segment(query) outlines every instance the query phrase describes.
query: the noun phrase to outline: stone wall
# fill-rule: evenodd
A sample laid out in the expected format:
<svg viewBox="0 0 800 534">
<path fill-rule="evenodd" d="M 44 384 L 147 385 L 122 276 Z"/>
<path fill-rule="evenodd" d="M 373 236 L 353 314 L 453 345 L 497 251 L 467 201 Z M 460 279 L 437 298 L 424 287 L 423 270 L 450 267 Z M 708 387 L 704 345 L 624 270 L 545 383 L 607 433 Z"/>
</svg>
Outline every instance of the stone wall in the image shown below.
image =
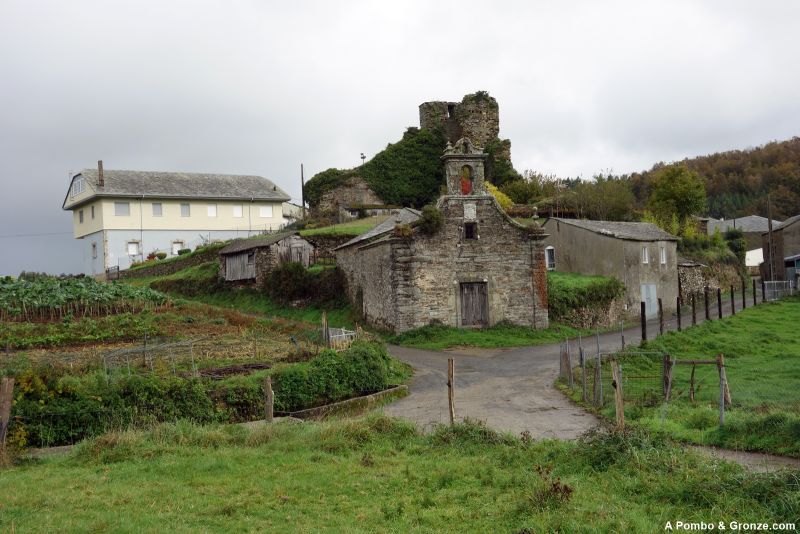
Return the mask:
<svg viewBox="0 0 800 534">
<path fill-rule="evenodd" d="M 389 237 L 362 247 L 348 247 L 337 252 L 337 262 L 345 274 L 348 284 L 348 297 L 369 323 L 397 332 L 401 332 L 431 324 L 441 324 L 457 327 L 461 326 L 460 284 L 466 282 L 486 282 L 488 290 L 489 325 L 502 322 L 539 328 L 548 327 L 546 271 L 542 245 L 502 214 L 491 196 L 445 196 L 438 202 L 444 218 L 443 227 L 435 235 L 427 236 L 418 228 L 414 228 L 411 239 Z M 465 239 L 464 234 L 465 203 L 474 204 L 478 226 L 478 239 Z"/>
<path fill-rule="evenodd" d="M 323 194 L 316 208 L 320 213 L 338 213 L 340 206 L 359 205 L 383 205 L 384 203 L 371 189 L 365 181 L 359 177 L 354 177 L 349 179 L 343 184 Z"/>
<path fill-rule="evenodd" d="M 216 261 L 219 255 L 219 251 L 222 246 L 212 245 L 201 251 L 185 257 L 178 256 L 178 259 L 170 261 L 156 261 L 151 265 L 145 266 L 140 268 L 124 270 L 120 271 L 120 278 L 133 278 L 169 275 L 184 269 L 190 267 L 211 261 Z"/>
<path fill-rule="evenodd" d="M 334 253 L 334 249 L 352 239 L 355 236 L 349 235 L 327 234 L 316 234 L 302 237 L 316 248 L 314 253 L 315 261 L 324 260 L 332 260 L 336 258 L 336 254 Z"/>
<path fill-rule="evenodd" d="M 462 137 L 467 137 L 479 146 L 484 147 L 491 141 L 497 138 L 499 134 L 499 107 L 496 100 L 491 96 L 479 94 L 465 95 L 461 103 L 440 101 L 425 102 L 419 106 L 420 120 L 420 127 L 424 129 L 443 129 L 446 133 L 449 141 L 453 144 Z M 510 156 L 510 141 L 504 151 Z"/>
<path fill-rule="evenodd" d="M 607 327 L 618 325 L 629 314 L 625 309 L 625 298 L 619 298 L 612 301 L 607 305 L 603 306 L 582 306 L 571 310 L 567 316 L 559 319 L 560 322 L 576 328 L 586 328 Z"/>
</svg>

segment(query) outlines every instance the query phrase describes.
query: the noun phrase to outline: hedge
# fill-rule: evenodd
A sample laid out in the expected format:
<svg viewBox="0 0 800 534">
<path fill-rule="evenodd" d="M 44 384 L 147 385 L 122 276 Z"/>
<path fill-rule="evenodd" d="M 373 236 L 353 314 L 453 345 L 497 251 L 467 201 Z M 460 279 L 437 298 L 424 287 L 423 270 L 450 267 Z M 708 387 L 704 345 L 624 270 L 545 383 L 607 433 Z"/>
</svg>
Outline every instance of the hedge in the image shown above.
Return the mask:
<svg viewBox="0 0 800 534">
<path fill-rule="evenodd" d="M 596 276 L 584 276 L 571 273 L 560 273 L 550 271 L 548 275 L 548 311 L 550 320 L 557 322 L 564 320 L 574 310 L 581 307 L 592 308 L 603 308 L 609 306 L 613 300 L 623 295 L 626 286 L 616 278 Z"/>
<path fill-rule="evenodd" d="M 9 437 L 12 446 L 47 446 L 73 443 L 87 437 L 113 429 L 148 426 L 160 422 L 185 419 L 197 422 L 240 422 L 260 418 L 264 409 L 264 398 L 261 388 L 264 377 L 269 373 L 273 378 L 276 411 L 296 411 L 386 389 L 389 385 L 390 358 L 384 345 L 368 341 L 356 341 L 349 349 L 339 352 L 325 350 L 308 362 L 281 365 L 268 371 L 216 381 L 206 378 L 166 375 L 106 375 L 101 371 L 79 376 L 66 375 L 64 371 L 51 368 L 31 370 L 18 374 Z"/>
</svg>

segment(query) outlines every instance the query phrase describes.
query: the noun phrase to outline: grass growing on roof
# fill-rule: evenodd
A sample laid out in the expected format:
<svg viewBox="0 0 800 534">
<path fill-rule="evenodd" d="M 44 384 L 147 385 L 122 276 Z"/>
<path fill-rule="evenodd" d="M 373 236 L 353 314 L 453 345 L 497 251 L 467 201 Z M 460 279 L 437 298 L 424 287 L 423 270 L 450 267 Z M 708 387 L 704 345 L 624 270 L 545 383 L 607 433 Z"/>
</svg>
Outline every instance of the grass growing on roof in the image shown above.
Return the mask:
<svg viewBox="0 0 800 534">
<path fill-rule="evenodd" d="M 326 234 L 331 235 L 347 235 L 356 236 L 368 231 L 386 220 L 389 216 L 374 216 L 318 228 L 307 228 L 300 231 L 300 236 L 309 236 Z"/>
<path fill-rule="evenodd" d="M 458 424 L 423 435 L 401 420 L 375 415 L 363 419 L 301 424 L 281 423 L 250 429 L 239 426 L 199 426 L 183 422 L 160 425 L 147 432 L 115 432 L 89 440 L 67 455 L 0 470 L 2 484 L 15 490 L 4 493 L 0 530 L 18 532 L 41 531 L 164 531 L 177 533 L 205 531 L 382 532 L 660 532 L 668 520 L 696 521 L 783 522 L 797 518 L 800 504 L 795 473 L 746 474 L 738 466 L 712 461 L 641 433 L 596 433 L 577 443 L 553 441 L 533 442 L 498 433 L 473 423 Z"/>
<path fill-rule="evenodd" d="M 674 369 L 672 398 L 668 406 L 626 406 L 626 420 L 687 442 L 720 446 L 733 449 L 754 450 L 800 457 L 800 331 L 800 298 L 794 297 L 775 303 L 768 303 L 737 312 L 735 316 L 709 321 L 680 332 L 670 332 L 645 344 L 646 349 L 666 352 L 678 359 L 713 359 L 721 352 L 725 358 L 726 370 L 733 406 L 726 411 L 724 427 L 720 428 L 718 422 L 719 381 L 717 367 L 712 365 L 696 366 L 696 403 L 689 402 L 689 390 L 691 365 L 676 365 Z M 623 376 L 660 375 L 660 361 L 630 357 L 623 360 Z M 613 420 L 613 406 L 607 406 L 602 413 Z M 579 390 L 572 395 L 577 401 L 580 396 Z"/>
</svg>

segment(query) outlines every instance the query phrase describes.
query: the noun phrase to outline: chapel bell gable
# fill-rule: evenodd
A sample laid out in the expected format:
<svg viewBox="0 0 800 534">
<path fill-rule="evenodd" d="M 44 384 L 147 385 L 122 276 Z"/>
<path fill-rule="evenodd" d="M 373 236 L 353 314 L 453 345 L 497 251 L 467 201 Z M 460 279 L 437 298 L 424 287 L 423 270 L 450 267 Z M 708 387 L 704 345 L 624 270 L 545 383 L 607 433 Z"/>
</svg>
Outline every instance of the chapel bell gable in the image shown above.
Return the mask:
<svg viewBox="0 0 800 534">
<path fill-rule="evenodd" d="M 487 194 L 484 185 L 485 172 L 484 167 L 484 161 L 487 156 L 480 147 L 475 146 L 468 138 L 461 138 L 452 146 L 449 141 L 442 157 L 444 161 L 447 186 L 447 194 L 453 196 L 483 196 Z"/>
</svg>

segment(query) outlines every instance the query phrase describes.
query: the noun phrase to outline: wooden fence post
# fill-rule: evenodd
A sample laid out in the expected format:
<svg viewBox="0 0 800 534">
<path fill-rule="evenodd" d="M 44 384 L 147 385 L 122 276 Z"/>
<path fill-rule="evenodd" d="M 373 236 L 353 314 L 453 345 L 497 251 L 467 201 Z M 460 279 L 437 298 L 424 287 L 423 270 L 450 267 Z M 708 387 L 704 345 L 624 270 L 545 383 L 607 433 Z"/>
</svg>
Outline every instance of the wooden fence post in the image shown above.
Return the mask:
<svg viewBox="0 0 800 534">
<path fill-rule="evenodd" d="M 326 348 L 330 348 L 330 333 L 326 311 L 322 311 L 322 328 L 323 342 Z"/>
<path fill-rule="evenodd" d="M 755 279 L 752 279 L 752 290 L 753 306 L 757 306 L 757 296 L 756 283 Z"/>
<path fill-rule="evenodd" d="M 612 385 L 615 390 L 615 405 L 616 423 L 619 428 L 624 428 L 625 424 L 624 407 L 624 398 L 623 393 L 621 372 L 619 364 L 617 360 L 611 360 L 612 374 Z"/>
<path fill-rule="evenodd" d="M 722 358 L 722 354 L 717 354 L 717 363 L 719 374 L 719 382 L 720 386 L 719 399 L 719 425 L 724 427 L 725 407 L 725 384 L 726 380 L 724 368 L 724 364 Z"/>
<path fill-rule="evenodd" d="M 602 393 L 602 386 L 601 379 L 602 375 L 601 370 L 601 356 L 598 350 L 596 357 L 595 367 L 594 372 L 594 402 L 595 406 L 601 408 L 603 404 Z"/>
<path fill-rule="evenodd" d="M 766 285 L 764 280 L 762 278 L 761 282 L 762 302 L 762 303 L 766 301 Z"/>
<path fill-rule="evenodd" d="M 265 421 L 270 424 L 273 420 L 274 410 L 274 395 L 273 391 L 272 386 L 271 376 L 267 376 L 264 380 L 263 387 L 265 398 Z"/>
<path fill-rule="evenodd" d="M 580 364 L 581 368 L 582 382 L 582 398 L 583 402 L 588 402 L 587 392 L 587 388 L 586 371 L 584 350 L 582 346 L 580 346 L 579 349 Z"/>
<path fill-rule="evenodd" d="M 723 315 L 722 308 L 722 302 L 721 289 L 719 286 L 717 289 L 717 296 L 718 318 L 722 319 Z"/>
<path fill-rule="evenodd" d="M 742 310 L 746 309 L 746 284 L 744 279 L 743 277 L 741 281 L 742 297 Z"/>
<path fill-rule="evenodd" d="M 664 354 L 662 358 L 662 384 L 663 394 L 666 399 L 670 386 L 669 382 L 670 370 L 670 358 L 669 354 Z"/>
<path fill-rule="evenodd" d="M 13 400 L 14 378 L 8 377 L 3 377 L 0 381 L 0 449 L 5 449 L 6 437 L 8 428 L 10 421 L 10 414 Z"/>
<path fill-rule="evenodd" d="M 735 306 L 735 292 L 734 287 L 732 284 L 730 287 L 730 291 L 731 309 L 732 307 L 731 315 L 735 315 L 736 311 Z"/>
<path fill-rule="evenodd" d="M 454 359 L 449 357 L 448 362 L 448 378 L 447 382 L 448 390 L 448 394 L 449 414 L 450 424 L 453 425 L 455 421 L 454 393 Z"/>
<path fill-rule="evenodd" d="M 696 365 L 692 363 L 692 369 L 690 379 L 690 383 L 689 398 L 692 403 L 696 402 L 695 401 L 695 375 Z"/>
<path fill-rule="evenodd" d="M 692 326 L 694 326 L 697 324 L 696 311 L 696 304 L 695 293 L 692 293 L 691 296 L 692 321 Z"/>
<path fill-rule="evenodd" d="M 709 295 L 708 286 L 704 286 L 704 302 L 705 320 L 708 321 L 710 320 L 709 297 Z"/>
<path fill-rule="evenodd" d="M 659 327 L 659 334 L 662 335 L 664 334 L 664 320 L 663 307 L 662 298 L 659 297 L 658 300 Z"/>
<path fill-rule="evenodd" d="M 570 349 L 569 340 L 567 340 L 566 347 L 566 369 L 568 376 L 568 384 L 571 390 L 574 385 L 572 369 L 571 360 L 571 353 Z"/>
<path fill-rule="evenodd" d="M 641 335 L 642 341 L 647 341 L 647 335 L 646 312 L 646 304 L 643 300 L 640 304 L 640 309 L 641 331 Z"/>
<path fill-rule="evenodd" d="M 677 330 L 680 332 L 682 329 L 682 319 L 681 308 L 682 300 L 680 296 L 677 299 L 677 305 L 676 309 L 677 317 Z"/>
</svg>

